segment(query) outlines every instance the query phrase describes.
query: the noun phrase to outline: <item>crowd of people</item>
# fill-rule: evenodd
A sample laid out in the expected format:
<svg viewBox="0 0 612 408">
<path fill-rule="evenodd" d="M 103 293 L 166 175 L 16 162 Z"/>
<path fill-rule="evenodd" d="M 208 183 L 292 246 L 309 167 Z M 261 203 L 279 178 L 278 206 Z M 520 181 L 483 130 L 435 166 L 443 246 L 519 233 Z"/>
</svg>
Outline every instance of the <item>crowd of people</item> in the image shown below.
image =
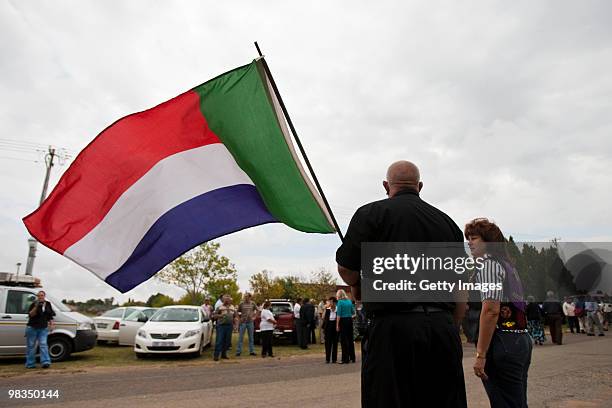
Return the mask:
<svg viewBox="0 0 612 408">
<path fill-rule="evenodd" d="M 582 295 L 566 296 L 562 302 L 557 299 L 553 291 L 547 291 L 545 302 L 537 302 L 533 296 L 528 296 L 525 312 L 527 323 L 527 330 L 532 339 L 534 345 L 543 345 L 548 341 L 545 329 L 548 325 L 550 337 L 550 343 L 558 345 L 563 345 L 564 326 L 568 326 L 566 331 L 572 334 L 585 334 L 589 336 L 604 336 L 609 327 L 612 320 L 612 297 L 605 295 Z M 468 311 L 462 323 L 462 329 L 468 343 L 476 343 L 479 329 L 479 320 L 476 316 L 480 315 L 480 302 L 470 302 Z"/>
<path fill-rule="evenodd" d="M 297 344 L 301 349 L 308 349 L 308 345 L 320 343 L 325 345 L 325 362 L 343 364 L 356 363 L 355 340 L 360 338 L 366 320 L 361 307 L 361 303 L 350 300 L 346 292 L 340 288 L 335 295 L 318 303 L 308 298 L 298 298 L 293 304 L 292 310 Z M 232 347 L 232 332 L 238 332 L 238 340 L 235 356 L 241 356 L 245 334 L 248 338 L 249 356 L 256 356 L 255 347 L 255 320 L 259 317 L 259 333 L 261 341 L 261 357 L 274 357 L 272 348 L 273 334 L 277 321 L 270 309 L 271 303 L 267 300 L 258 306 L 252 299 L 252 295 L 247 292 L 238 306 L 233 305 L 231 296 L 227 294 L 219 297 L 215 305 L 211 305 L 211 298 L 207 296 L 201 307 L 204 314 L 213 320 L 216 334 L 213 356 L 214 360 L 229 359 L 228 352 Z M 341 357 L 338 362 L 338 345 L 340 345 Z"/>
</svg>

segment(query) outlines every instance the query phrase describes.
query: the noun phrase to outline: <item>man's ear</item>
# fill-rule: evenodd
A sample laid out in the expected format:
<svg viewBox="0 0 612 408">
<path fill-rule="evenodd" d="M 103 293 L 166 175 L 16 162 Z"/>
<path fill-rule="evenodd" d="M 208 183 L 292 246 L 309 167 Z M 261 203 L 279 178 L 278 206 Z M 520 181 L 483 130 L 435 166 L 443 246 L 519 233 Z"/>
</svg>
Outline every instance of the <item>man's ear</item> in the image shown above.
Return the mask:
<svg viewBox="0 0 612 408">
<path fill-rule="evenodd" d="M 419 182 L 418 185 L 418 192 L 420 192 L 422 190 L 423 186 L 423 182 Z"/>
<path fill-rule="evenodd" d="M 382 182 L 384 188 L 386 192 L 386 195 L 389 195 L 389 191 L 390 191 L 388 182 L 386 180 Z"/>
</svg>

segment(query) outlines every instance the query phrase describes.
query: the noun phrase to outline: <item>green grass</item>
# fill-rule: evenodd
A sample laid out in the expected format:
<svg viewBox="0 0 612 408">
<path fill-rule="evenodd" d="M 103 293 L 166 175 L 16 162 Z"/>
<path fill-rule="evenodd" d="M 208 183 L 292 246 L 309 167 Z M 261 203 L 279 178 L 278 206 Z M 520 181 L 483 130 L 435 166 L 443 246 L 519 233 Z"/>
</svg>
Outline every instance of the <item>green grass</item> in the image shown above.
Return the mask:
<svg viewBox="0 0 612 408">
<path fill-rule="evenodd" d="M 158 367 L 184 365 L 213 365 L 218 364 L 213 361 L 212 356 L 214 345 L 205 349 L 201 357 L 193 357 L 185 355 L 154 355 L 144 359 L 137 359 L 132 346 L 118 346 L 110 343 L 109 345 L 99 345 L 88 351 L 73 354 L 66 361 L 53 363 L 50 369 L 46 370 L 38 369 L 34 370 L 25 368 L 25 357 L 8 357 L 0 358 L 0 378 L 26 374 L 73 373 L 83 372 L 98 367 Z M 320 344 L 311 344 L 307 350 L 303 350 L 283 339 L 273 341 L 273 351 L 276 358 L 286 358 L 305 355 L 318 354 L 324 359 L 324 346 Z M 234 332 L 232 340 L 232 349 L 228 353 L 230 360 L 222 361 L 222 363 L 239 363 L 249 361 L 260 361 L 261 346 L 255 345 L 256 357 L 248 355 L 248 343 L 246 334 L 243 344 L 241 357 L 235 357 L 238 335 Z"/>
</svg>

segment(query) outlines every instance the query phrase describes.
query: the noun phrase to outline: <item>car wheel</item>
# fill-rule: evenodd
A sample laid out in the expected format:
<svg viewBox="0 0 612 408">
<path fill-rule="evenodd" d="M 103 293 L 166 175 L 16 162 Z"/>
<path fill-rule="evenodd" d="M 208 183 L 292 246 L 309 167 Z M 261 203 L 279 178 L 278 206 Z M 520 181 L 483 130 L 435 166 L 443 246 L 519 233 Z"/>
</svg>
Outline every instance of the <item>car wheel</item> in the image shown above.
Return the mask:
<svg viewBox="0 0 612 408">
<path fill-rule="evenodd" d="M 61 361 L 66 359 L 70 355 L 72 348 L 70 342 L 66 339 L 62 337 L 53 337 L 48 340 L 48 348 L 50 357 L 53 362 Z"/>
<path fill-rule="evenodd" d="M 100 345 L 106 345 L 108 342 L 105 340 L 97 340 L 97 344 Z"/>
</svg>

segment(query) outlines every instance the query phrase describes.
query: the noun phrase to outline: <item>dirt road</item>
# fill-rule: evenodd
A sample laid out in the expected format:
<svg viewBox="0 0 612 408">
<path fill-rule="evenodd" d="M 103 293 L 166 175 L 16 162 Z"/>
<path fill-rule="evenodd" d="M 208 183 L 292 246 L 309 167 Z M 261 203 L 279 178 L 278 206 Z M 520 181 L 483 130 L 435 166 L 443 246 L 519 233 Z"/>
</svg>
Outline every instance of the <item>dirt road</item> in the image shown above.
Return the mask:
<svg viewBox="0 0 612 408">
<path fill-rule="evenodd" d="M 278 359 L 255 358 L 245 361 L 190 365 L 186 363 L 170 368 L 105 368 L 70 374 L 51 371 L 31 373 L 33 375 L 0 379 L 0 406 L 8 407 L 59 404 L 63 407 L 114 408 L 122 406 L 154 408 L 171 406 L 260 407 L 285 407 L 289 406 L 318 407 L 358 407 L 360 399 L 359 393 L 360 381 L 359 364 L 341 365 L 324 364 L 320 355 Z M 612 405 L 612 335 L 601 338 L 567 334 L 564 346 L 547 345 L 534 349 L 529 381 L 529 407 L 606 407 Z M 470 407 L 489 407 L 488 401 L 479 380 L 472 374 L 471 368 L 473 348 L 465 348 L 464 366 Z M 19 400 L 7 398 L 8 389 L 58 389 L 60 399 Z"/>
</svg>

